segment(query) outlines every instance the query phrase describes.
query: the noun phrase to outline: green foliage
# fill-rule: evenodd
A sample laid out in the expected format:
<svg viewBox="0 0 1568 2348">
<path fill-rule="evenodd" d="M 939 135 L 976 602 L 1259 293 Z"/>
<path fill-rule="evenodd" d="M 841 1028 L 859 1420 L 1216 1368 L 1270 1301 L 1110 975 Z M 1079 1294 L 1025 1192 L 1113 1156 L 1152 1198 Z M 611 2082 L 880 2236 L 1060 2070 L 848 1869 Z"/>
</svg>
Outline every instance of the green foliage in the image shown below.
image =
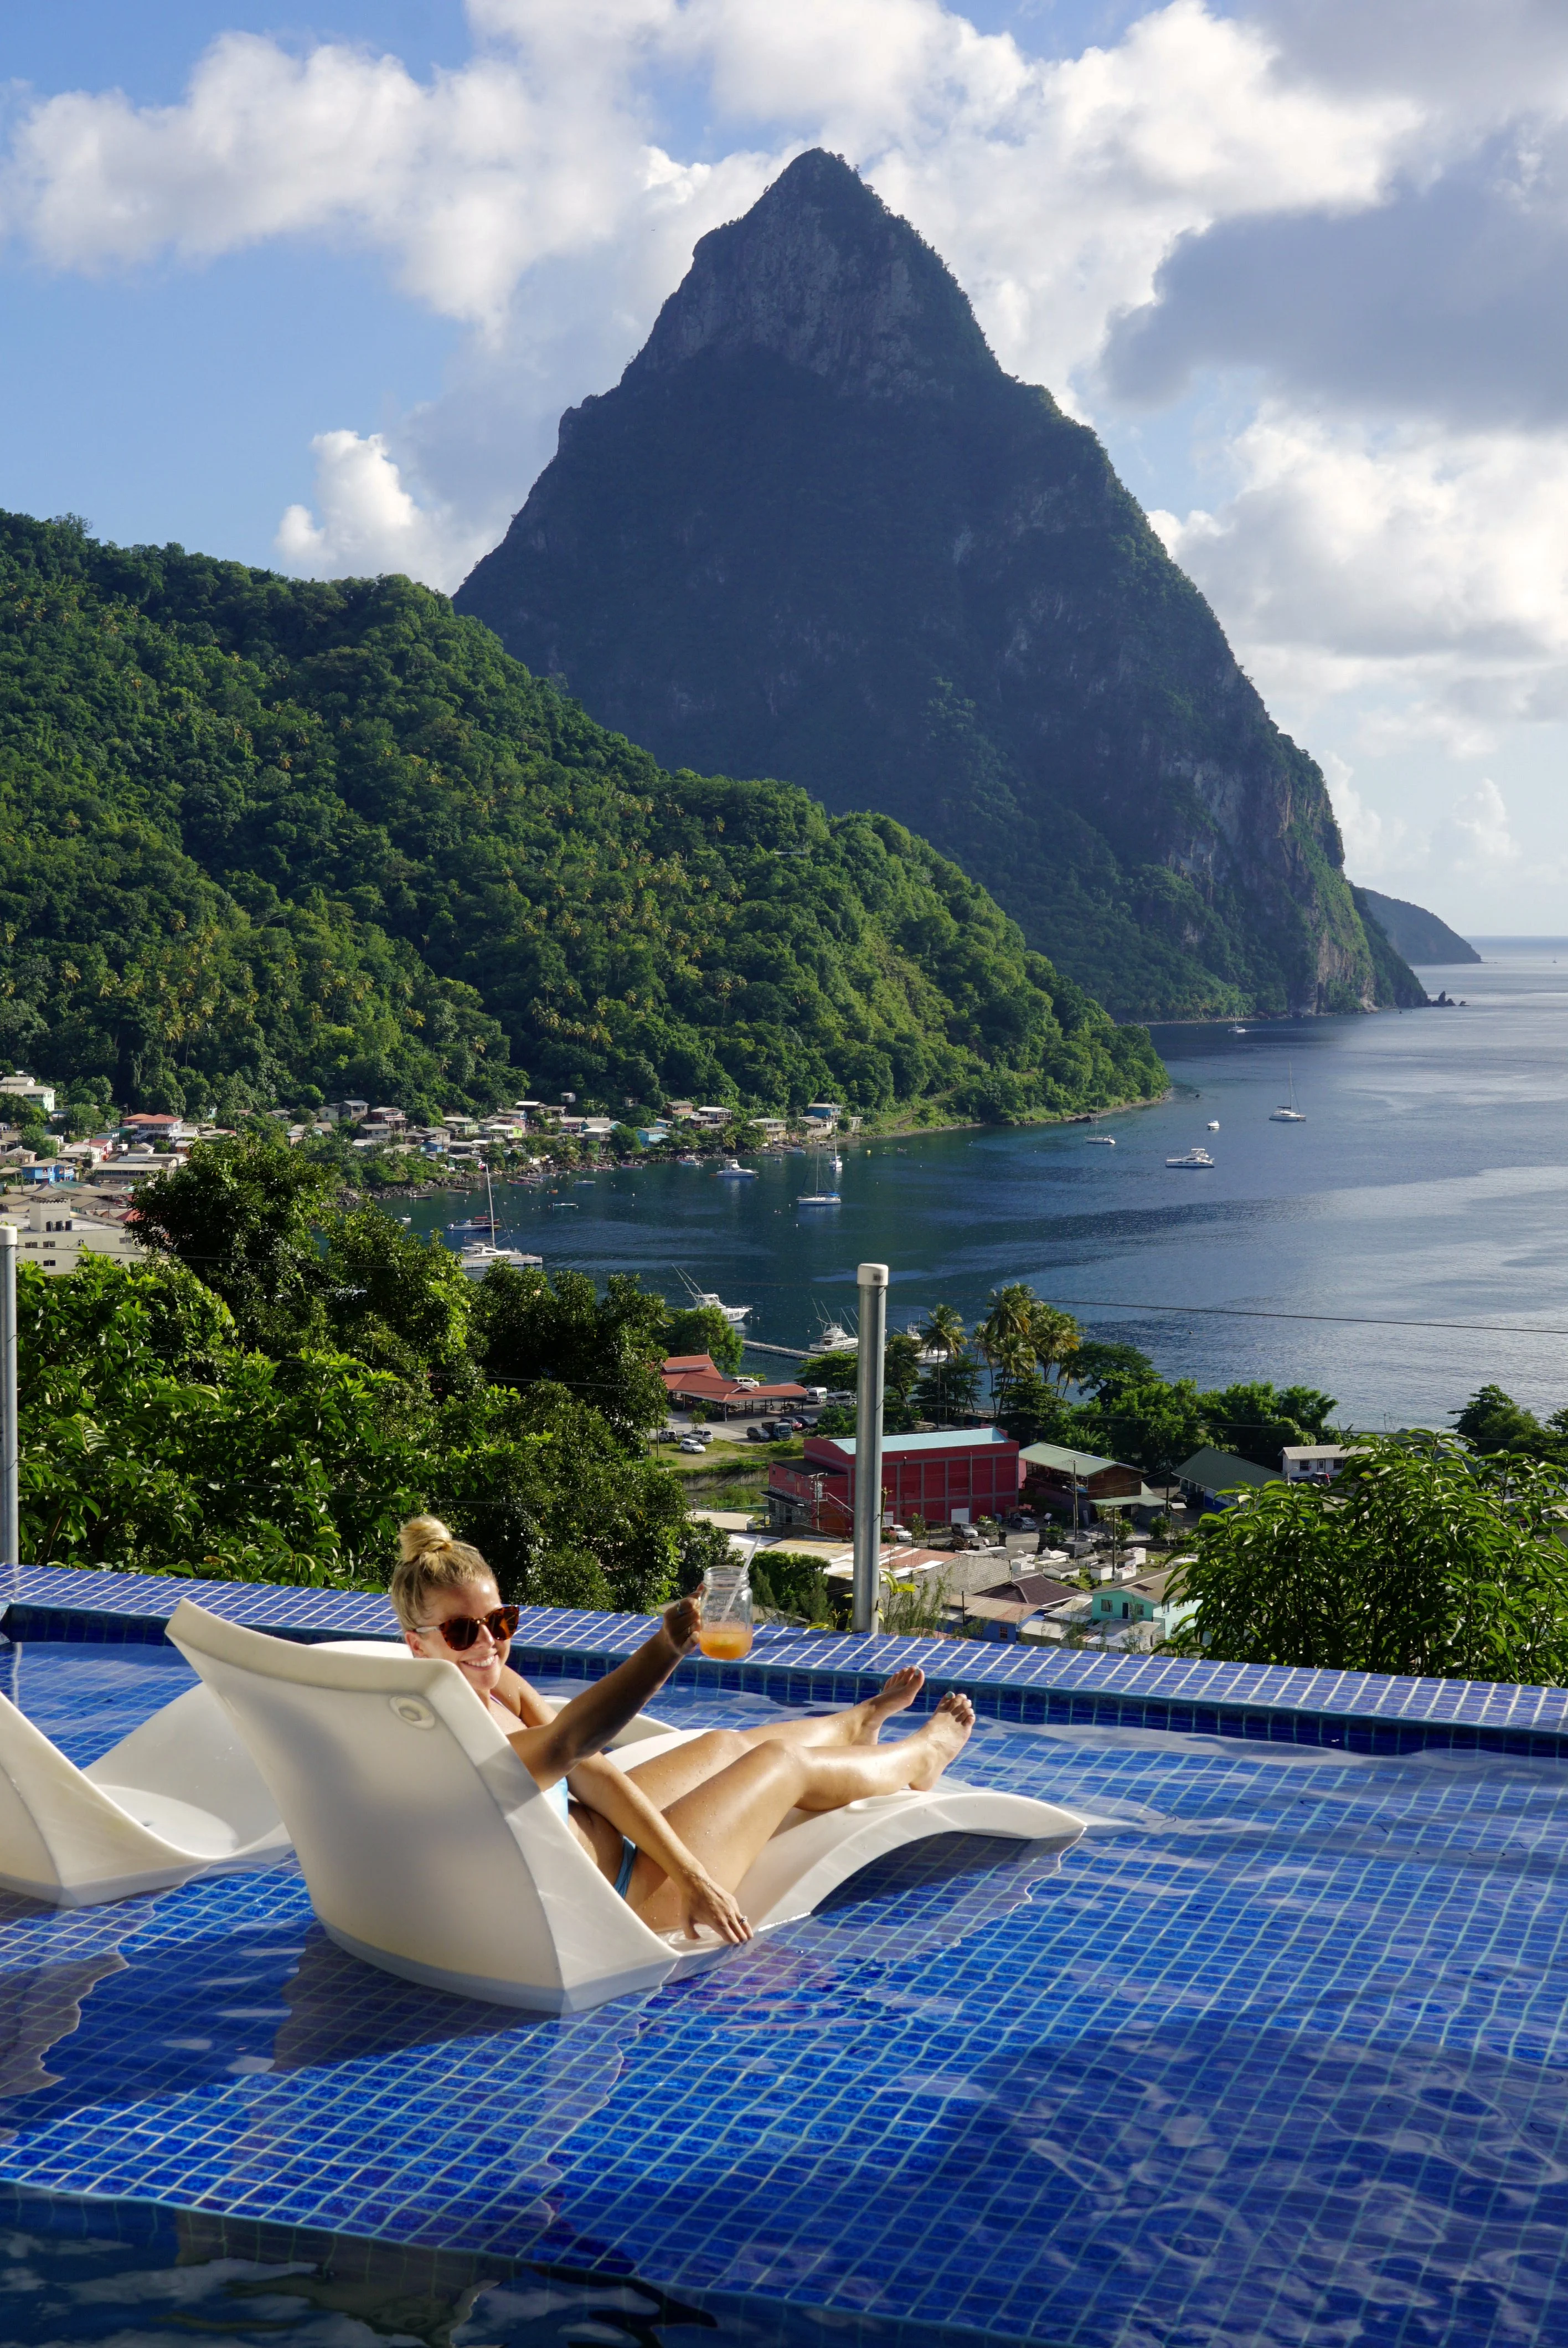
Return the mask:
<svg viewBox="0 0 1568 2348">
<path fill-rule="evenodd" d="M 1252 1381 L 1203 1395 L 1202 1404 L 1212 1443 L 1259 1466 L 1278 1469 L 1283 1447 L 1327 1440 L 1328 1417 L 1336 1406 L 1334 1397 L 1300 1385 L 1278 1390 L 1266 1381 Z"/>
<path fill-rule="evenodd" d="M 387 1559 L 397 1522 L 415 1497 L 415 1467 L 396 1385 L 333 1354 L 306 1350 L 282 1363 L 243 1348 L 227 1308 L 179 1265 L 139 1268 L 90 1257 L 72 1275 L 48 1275 L 25 1266 L 18 1274 L 23 1544 L 29 1560 L 284 1581 L 331 1581 L 352 1579 L 369 1559 Z"/>
<path fill-rule="evenodd" d="M 321 1334 L 324 1326 L 320 1254 L 314 1233 L 340 1187 L 334 1174 L 274 1142 L 239 1138 L 198 1145 L 185 1166 L 174 1166 L 140 1188 L 136 1203 L 138 1236 L 174 1255 L 229 1306 L 242 1342 L 275 1351 Z"/>
<path fill-rule="evenodd" d="M 674 1309 L 666 1321 L 663 1344 L 666 1357 L 707 1354 L 721 1371 L 732 1375 L 739 1374 L 744 1355 L 744 1340 L 742 1332 L 713 1306 Z"/>
<path fill-rule="evenodd" d="M 431 1508 L 485 1551 L 507 1596 L 524 1601 L 648 1612 L 665 1601 L 693 1545 L 680 1480 L 644 1457 L 641 1436 L 664 1415 L 663 1389 L 651 1365 L 662 1352 L 664 1302 L 621 1276 L 601 1299 L 581 1273 L 544 1277 L 499 1266 L 477 1289 L 447 1251 L 420 1241 L 373 1209 L 338 1210 L 333 1179 L 261 1137 L 196 1148 L 188 1166 L 145 1189 L 143 1231 L 163 1252 L 142 1267 L 91 1257 L 69 1275 L 23 1272 L 23 1533 L 29 1558 L 230 1577 L 384 1582 L 400 1518 Z"/>
<path fill-rule="evenodd" d="M 1536 1459 L 1568 1463 L 1568 1408 L 1553 1413 L 1544 1424 L 1492 1384 L 1480 1389 L 1456 1418 L 1456 1433 L 1481 1454 L 1511 1452 Z"/>
<path fill-rule="evenodd" d="M 67 527 L 0 517 L 0 920 L 5 923 L 0 1049 L 59 1078 L 100 1080 L 128 1105 L 241 1117 L 248 1107 L 356 1093 L 418 1113 L 494 1105 L 531 1085 L 618 1105 L 675 1094 L 781 1109 L 828 1093 L 869 1112 L 915 1101 L 1008 1116 L 1106 1105 L 1163 1089 L 1164 1075 L 1143 1032 L 1120 1028 L 1036 953 L 976 883 L 886 816 L 826 817 L 801 789 L 673 774 L 508 659 L 488 630 L 406 580 L 299 582 L 168 549 L 114 549 Z"/>
<path fill-rule="evenodd" d="M 548 1276 L 539 1270 L 500 1264 L 492 1267 L 480 1286 L 474 1316 L 478 1364 L 491 1384 L 523 1390 L 543 1379 L 569 1390 L 602 1419 L 625 1451 L 665 1420 L 668 1397 L 654 1365 L 664 1353 L 665 1309 L 661 1299 L 642 1291 L 632 1275 L 611 1274 L 602 1298 L 588 1275 L 568 1269 Z"/>
<path fill-rule="evenodd" d="M 1195 1601 L 1197 1610 L 1173 1643 L 1183 1651 L 1235 1662 L 1556 1685 L 1568 1677 L 1568 1558 L 1562 1542 L 1568 1509 L 1557 1468 L 1504 1455 L 1480 1457 L 1443 1437 L 1369 1438 L 1330 1488 L 1276 1485 L 1245 1493 L 1234 1509 L 1202 1521 L 1194 1562 L 1182 1569 L 1167 1596 Z"/>
<path fill-rule="evenodd" d="M 794 1617 L 815 1626 L 835 1626 L 848 1609 L 847 1594 L 828 1581 L 819 1556 L 771 1548 L 753 1558 L 750 1577 L 754 1599 L 761 1607 Z"/>
<path fill-rule="evenodd" d="M 889 1574 L 880 1598 L 879 1617 L 882 1631 L 888 1635 L 915 1636 L 928 1635 L 945 1629 L 950 1600 L 946 1578 L 927 1575 L 917 1581 L 898 1581 L 896 1571 Z"/>
<path fill-rule="evenodd" d="M 830 1392 L 850 1392 L 856 1387 L 858 1372 L 857 1353 L 847 1348 L 817 1354 L 802 1363 L 796 1374 L 799 1382 L 807 1385 L 820 1385 Z"/>
</svg>

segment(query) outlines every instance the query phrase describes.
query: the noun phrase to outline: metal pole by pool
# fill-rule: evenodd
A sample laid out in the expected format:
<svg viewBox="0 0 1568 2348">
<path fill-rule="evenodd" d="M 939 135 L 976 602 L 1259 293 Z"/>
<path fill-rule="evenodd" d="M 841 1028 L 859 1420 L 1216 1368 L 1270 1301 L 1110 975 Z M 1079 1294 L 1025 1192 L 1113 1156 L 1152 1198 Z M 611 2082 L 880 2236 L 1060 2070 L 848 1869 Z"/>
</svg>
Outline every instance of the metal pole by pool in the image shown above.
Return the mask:
<svg viewBox="0 0 1568 2348">
<path fill-rule="evenodd" d="M 857 1270 L 859 1307 L 854 1533 L 853 1629 L 857 1633 L 875 1633 L 878 1628 L 879 1568 L 881 1543 L 884 1379 L 888 1269 L 885 1264 L 861 1263 Z"/>
<path fill-rule="evenodd" d="M 0 1565 L 10 1570 L 12 1597 L 16 1594 L 16 1575 L 19 1563 L 19 1454 L 17 1373 L 16 1264 L 17 1233 L 15 1225 L 0 1223 Z"/>
</svg>

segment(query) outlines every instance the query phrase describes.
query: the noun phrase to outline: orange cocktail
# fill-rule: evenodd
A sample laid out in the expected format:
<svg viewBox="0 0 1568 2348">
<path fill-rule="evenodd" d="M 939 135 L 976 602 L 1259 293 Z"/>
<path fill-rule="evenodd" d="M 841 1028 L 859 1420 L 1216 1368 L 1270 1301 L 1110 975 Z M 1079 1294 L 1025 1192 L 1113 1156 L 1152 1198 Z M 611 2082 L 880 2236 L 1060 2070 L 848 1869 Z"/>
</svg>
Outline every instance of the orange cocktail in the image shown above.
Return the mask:
<svg viewBox="0 0 1568 2348">
<path fill-rule="evenodd" d="M 753 1643 L 753 1627 L 749 1621 L 721 1619 L 712 1622 L 704 1622 L 699 1632 L 699 1647 L 704 1655 L 713 1660 L 737 1660 L 748 1653 Z"/>
</svg>

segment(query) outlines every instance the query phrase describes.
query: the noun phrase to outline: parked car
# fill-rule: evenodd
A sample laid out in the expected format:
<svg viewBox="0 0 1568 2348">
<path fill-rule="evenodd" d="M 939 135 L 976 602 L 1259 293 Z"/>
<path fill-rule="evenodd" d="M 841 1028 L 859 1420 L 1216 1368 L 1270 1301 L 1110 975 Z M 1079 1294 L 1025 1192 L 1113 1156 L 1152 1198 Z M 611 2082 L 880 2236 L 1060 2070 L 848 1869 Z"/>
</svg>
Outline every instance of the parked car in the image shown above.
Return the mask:
<svg viewBox="0 0 1568 2348">
<path fill-rule="evenodd" d="M 682 1453 L 698 1456 L 704 1456 L 706 1447 L 702 1441 L 691 1437 L 685 1437 L 680 1441 L 679 1448 Z"/>
</svg>

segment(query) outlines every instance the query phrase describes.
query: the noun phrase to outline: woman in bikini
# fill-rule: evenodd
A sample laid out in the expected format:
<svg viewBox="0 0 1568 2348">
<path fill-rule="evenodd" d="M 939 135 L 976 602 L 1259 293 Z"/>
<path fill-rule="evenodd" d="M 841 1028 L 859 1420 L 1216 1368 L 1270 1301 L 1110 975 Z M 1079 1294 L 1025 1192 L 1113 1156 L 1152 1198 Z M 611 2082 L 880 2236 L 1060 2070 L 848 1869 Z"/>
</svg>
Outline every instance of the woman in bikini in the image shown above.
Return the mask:
<svg viewBox="0 0 1568 2348">
<path fill-rule="evenodd" d="M 390 1595 L 410 1649 L 422 1657 L 453 1662 L 607 1879 L 655 1932 L 709 1927 L 733 1943 L 751 1937 L 734 1890 L 789 1810 L 830 1811 L 864 1797 L 932 1787 L 968 1737 L 975 1715 L 967 1697 L 948 1694 L 916 1732 L 885 1747 L 877 1742 L 884 1724 L 918 1694 L 924 1673 L 912 1667 L 894 1673 L 877 1695 L 846 1711 L 743 1731 L 712 1730 L 641 1765 L 624 1769 L 602 1756 L 605 1746 L 646 1704 L 696 1644 L 701 1616 L 694 1600 L 677 1601 L 641 1649 L 555 1714 L 506 1660 L 519 1610 L 502 1605 L 495 1579 L 477 1550 L 454 1540 L 441 1521 L 425 1516 L 404 1524 Z"/>
</svg>

